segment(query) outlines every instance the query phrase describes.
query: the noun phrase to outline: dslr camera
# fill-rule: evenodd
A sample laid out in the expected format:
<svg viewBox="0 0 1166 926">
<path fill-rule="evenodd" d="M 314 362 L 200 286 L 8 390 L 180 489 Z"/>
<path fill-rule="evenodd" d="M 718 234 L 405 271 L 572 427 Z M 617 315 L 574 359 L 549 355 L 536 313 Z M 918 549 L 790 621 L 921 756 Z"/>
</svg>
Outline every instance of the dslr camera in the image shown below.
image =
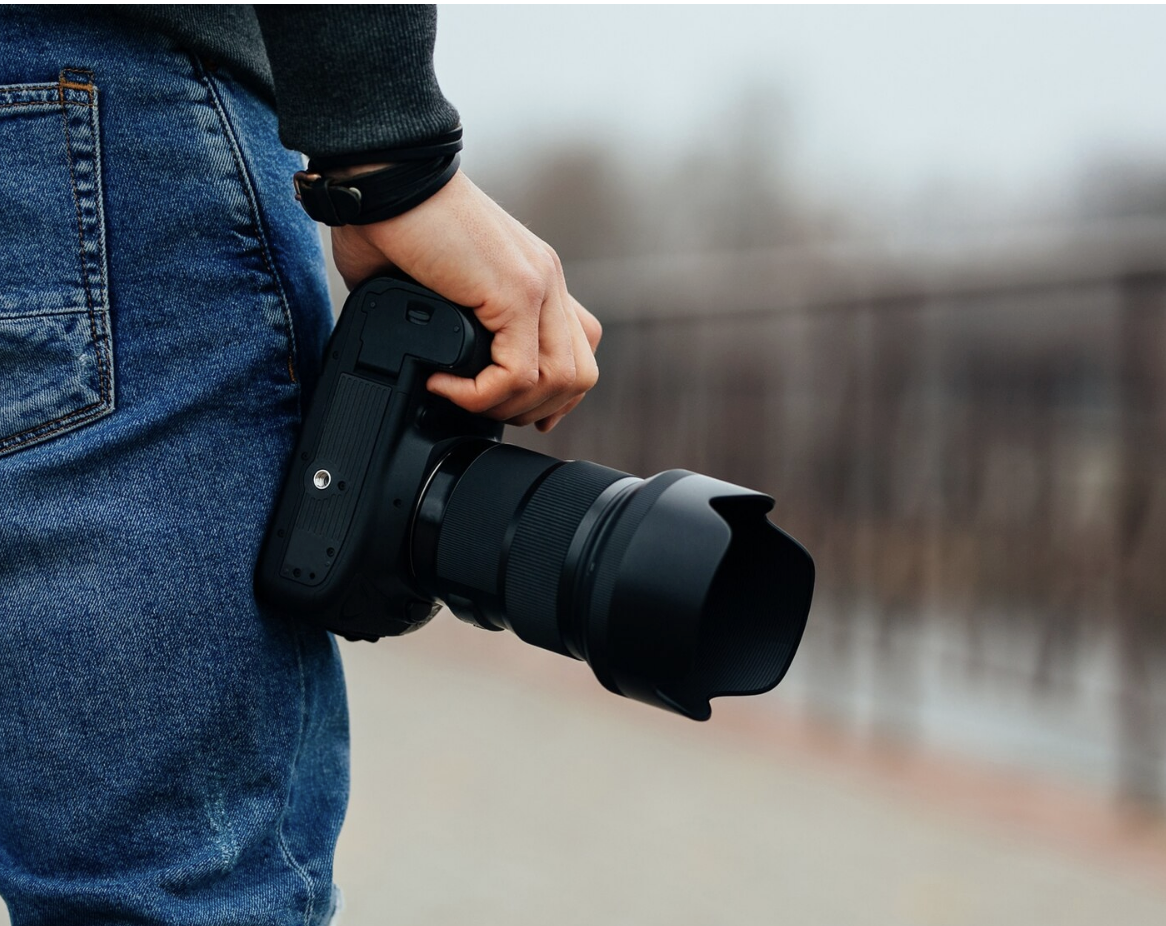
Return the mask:
<svg viewBox="0 0 1166 926">
<path fill-rule="evenodd" d="M 255 578 L 258 598 L 277 609 L 352 639 L 374 640 L 413 631 L 431 619 L 443 603 L 461 619 L 486 630 L 510 630 L 526 642 L 588 663 L 605 688 L 700 721 L 710 717 L 710 697 L 763 693 L 778 684 L 794 657 L 810 608 L 815 571 L 809 553 L 765 517 L 774 505 L 769 496 L 678 468 L 644 479 L 593 462 L 562 460 L 502 442 L 503 424 L 468 413 L 426 390 L 426 380 L 435 369 L 472 377 L 489 364 L 491 337 L 472 313 L 409 280 L 385 276 L 367 280 L 349 295 L 327 349 L 321 376 L 261 550 Z"/>
</svg>

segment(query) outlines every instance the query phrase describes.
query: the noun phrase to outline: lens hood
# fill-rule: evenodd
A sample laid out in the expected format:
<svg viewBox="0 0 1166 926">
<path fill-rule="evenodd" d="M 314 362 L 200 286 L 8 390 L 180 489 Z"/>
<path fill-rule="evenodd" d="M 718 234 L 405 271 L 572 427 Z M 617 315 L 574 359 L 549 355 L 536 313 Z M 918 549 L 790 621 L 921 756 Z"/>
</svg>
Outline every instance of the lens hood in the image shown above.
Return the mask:
<svg viewBox="0 0 1166 926">
<path fill-rule="evenodd" d="M 774 505 L 771 497 L 700 474 L 673 469 L 623 489 L 623 496 L 607 503 L 610 508 L 575 563 L 567 562 L 565 571 L 576 574 L 585 626 L 582 633 L 587 659 L 601 683 L 616 693 L 702 720 L 710 716 L 709 698 L 727 695 L 751 695 L 770 690 L 782 679 L 791 662 L 807 622 L 814 580 L 813 562 L 805 549 L 765 518 Z"/>
<path fill-rule="evenodd" d="M 466 440 L 455 446 L 438 466 L 419 506 L 412 541 L 416 573 L 424 587 L 467 621 L 482 627 L 511 630 L 525 642 L 587 661 L 602 684 L 615 693 L 701 720 L 709 718 L 712 697 L 761 693 L 774 687 L 788 670 L 807 621 L 814 580 L 813 562 L 804 549 L 765 517 L 774 504 L 769 496 L 679 468 L 645 479 L 585 461 L 563 461 L 512 445 Z"/>
</svg>

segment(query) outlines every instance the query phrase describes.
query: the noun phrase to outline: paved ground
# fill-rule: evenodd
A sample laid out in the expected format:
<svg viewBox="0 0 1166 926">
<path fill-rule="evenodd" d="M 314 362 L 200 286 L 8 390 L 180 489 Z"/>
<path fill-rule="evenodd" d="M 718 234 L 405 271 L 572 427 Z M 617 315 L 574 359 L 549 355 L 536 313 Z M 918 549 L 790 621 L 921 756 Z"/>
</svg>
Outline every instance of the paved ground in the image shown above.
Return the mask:
<svg viewBox="0 0 1166 926">
<path fill-rule="evenodd" d="M 342 926 L 401 924 L 412 926 L 583 926 L 703 926 L 769 924 L 977 924 L 1155 924 L 1166 923 L 1166 836 L 1159 825 L 1128 829 L 1099 801 L 993 773 L 970 773 L 965 763 L 896 758 L 879 749 L 846 747 L 779 721 L 781 690 L 759 699 L 714 702 L 714 719 L 702 726 L 616 698 L 600 689 L 584 666 L 522 645 L 509 634 L 485 634 L 442 614 L 432 626 L 404 640 L 345 647 L 352 700 L 355 768 L 352 810 L 340 845 L 337 876 L 349 899 Z"/>
<path fill-rule="evenodd" d="M 431 627 L 401 640 L 344 646 L 352 701 L 354 772 L 351 812 L 340 845 L 336 873 L 349 901 L 341 926 L 765 926 L 1009 926 L 1084 926 L 1166 924 L 1166 829 L 1146 823 L 1131 829 L 1094 797 L 974 768 L 966 762 L 920 757 L 833 737 L 828 730 L 783 719 L 781 689 L 763 698 L 714 702 L 714 720 L 702 726 L 608 695 L 582 665 L 524 646 L 509 634 L 487 634 L 442 615 Z"/>
</svg>

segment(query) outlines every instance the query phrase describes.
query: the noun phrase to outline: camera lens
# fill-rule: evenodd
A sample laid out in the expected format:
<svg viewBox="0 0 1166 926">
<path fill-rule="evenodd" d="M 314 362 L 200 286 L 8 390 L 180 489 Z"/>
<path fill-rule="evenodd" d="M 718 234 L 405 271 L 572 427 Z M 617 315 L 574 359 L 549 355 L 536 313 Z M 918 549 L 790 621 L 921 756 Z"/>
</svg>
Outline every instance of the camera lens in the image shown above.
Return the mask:
<svg viewBox="0 0 1166 926">
<path fill-rule="evenodd" d="M 689 471 L 673 470 L 645 479 L 585 461 L 563 461 L 511 445 L 468 439 L 457 443 L 435 468 L 415 512 L 411 551 L 414 574 L 423 587 L 464 619 L 490 629 L 509 629 L 528 643 L 587 661 L 602 684 L 616 693 L 702 720 L 710 717 L 710 697 L 757 694 L 775 687 L 789 666 L 807 620 L 814 578 L 812 561 L 803 548 L 765 518 L 774 501 L 767 496 Z"/>
</svg>

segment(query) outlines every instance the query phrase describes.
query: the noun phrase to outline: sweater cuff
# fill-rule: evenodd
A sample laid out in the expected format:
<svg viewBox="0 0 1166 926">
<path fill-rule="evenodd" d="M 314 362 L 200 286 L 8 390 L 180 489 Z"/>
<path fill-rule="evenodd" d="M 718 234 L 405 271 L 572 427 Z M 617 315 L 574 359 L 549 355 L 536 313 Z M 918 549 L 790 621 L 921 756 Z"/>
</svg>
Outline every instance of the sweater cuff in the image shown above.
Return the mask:
<svg viewBox="0 0 1166 926">
<path fill-rule="evenodd" d="M 313 158 L 327 158 L 416 145 L 455 130 L 460 122 L 457 112 L 441 93 L 433 67 L 433 51 L 436 38 L 436 7 L 431 5 L 354 6 L 256 5 L 256 11 L 272 70 L 282 143 Z"/>
</svg>

